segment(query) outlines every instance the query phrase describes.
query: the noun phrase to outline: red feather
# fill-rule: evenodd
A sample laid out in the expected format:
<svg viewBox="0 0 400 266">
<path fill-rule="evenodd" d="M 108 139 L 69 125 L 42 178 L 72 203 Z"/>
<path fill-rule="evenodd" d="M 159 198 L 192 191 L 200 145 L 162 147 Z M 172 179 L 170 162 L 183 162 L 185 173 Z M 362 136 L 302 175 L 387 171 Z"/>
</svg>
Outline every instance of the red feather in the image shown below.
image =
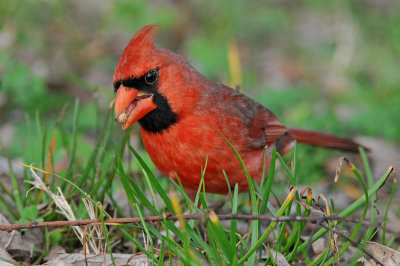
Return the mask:
<svg viewBox="0 0 400 266">
<path fill-rule="evenodd" d="M 233 151 L 219 133 L 223 134 L 233 145 L 244 161 L 251 177 L 257 181 L 261 179 L 264 149 L 268 146 L 266 161 L 269 166 L 271 150 L 275 146 L 280 154 L 285 154 L 291 149 L 294 140 L 311 145 L 354 151 L 358 150 L 359 145 L 354 141 L 322 133 L 285 127 L 272 112 L 243 94 L 232 89 L 220 83 L 209 80 L 200 74 L 181 57 L 166 50 L 157 48 L 153 41 L 158 26 L 146 26 L 135 35 L 128 45 L 120 59 L 114 74 L 114 83 L 117 90 L 120 83 L 126 88 L 126 79 L 134 79 L 137 85 L 150 70 L 158 70 L 157 88 L 154 92 L 149 89 L 136 87 L 131 89 L 159 95 L 169 107 L 168 111 L 159 112 L 160 116 L 171 111 L 178 118 L 172 121 L 168 128 L 152 132 L 142 126 L 141 133 L 145 147 L 156 167 L 166 176 L 174 178 L 178 175 L 184 187 L 190 190 L 197 190 L 201 177 L 201 170 L 208 159 L 205 180 L 206 192 L 226 194 L 228 190 L 226 181 L 222 171 L 226 172 L 231 186 L 238 184 L 241 192 L 248 190 L 248 184 L 242 168 Z M 143 115 L 153 118 L 157 109 Z M 158 123 L 156 118 L 145 123 Z M 116 117 L 121 112 L 119 107 Z"/>
</svg>

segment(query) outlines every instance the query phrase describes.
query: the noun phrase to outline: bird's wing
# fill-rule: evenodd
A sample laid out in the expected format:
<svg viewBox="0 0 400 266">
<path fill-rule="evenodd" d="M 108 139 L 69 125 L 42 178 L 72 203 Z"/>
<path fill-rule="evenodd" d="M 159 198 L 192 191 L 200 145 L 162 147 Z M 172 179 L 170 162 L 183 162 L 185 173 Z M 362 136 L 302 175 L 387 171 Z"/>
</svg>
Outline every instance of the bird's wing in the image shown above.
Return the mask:
<svg viewBox="0 0 400 266">
<path fill-rule="evenodd" d="M 224 86 L 220 89 L 223 95 L 223 101 L 228 101 L 230 104 L 221 104 L 223 111 L 229 115 L 240 119 L 247 130 L 249 148 L 254 149 L 258 149 L 262 148 L 266 145 L 270 145 L 283 136 L 287 132 L 286 128 L 273 113 L 260 104 L 243 94 L 228 87 Z"/>
</svg>

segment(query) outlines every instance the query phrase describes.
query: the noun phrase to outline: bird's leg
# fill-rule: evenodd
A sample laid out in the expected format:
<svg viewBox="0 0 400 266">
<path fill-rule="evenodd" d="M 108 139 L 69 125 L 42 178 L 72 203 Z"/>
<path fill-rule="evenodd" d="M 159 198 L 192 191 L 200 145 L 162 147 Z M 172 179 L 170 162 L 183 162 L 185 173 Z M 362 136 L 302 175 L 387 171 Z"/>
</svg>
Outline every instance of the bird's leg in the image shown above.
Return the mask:
<svg viewBox="0 0 400 266">
<path fill-rule="evenodd" d="M 185 189 L 185 192 L 186 194 L 193 203 L 195 203 L 196 196 L 197 194 L 197 190 Z M 198 209 L 199 207 L 200 209 L 201 205 L 200 199 L 197 204 Z"/>
<path fill-rule="evenodd" d="M 192 202 L 194 202 L 197 194 L 197 191 L 189 189 L 185 189 L 185 191 L 187 195 Z"/>
<path fill-rule="evenodd" d="M 218 212 L 225 204 L 230 198 L 229 194 L 228 196 L 227 194 L 226 197 L 215 202 L 214 202 L 208 206 L 208 209 L 215 211 L 213 212 Z M 194 204 L 197 193 L 197 191 L 188 189 L 185 189 L 185 191 L 190 200 L 191 200 Z M 197 204 L 197 207 L 200 208 L 202 207 L 200 200 L 199 200 Z"/>
</svg>

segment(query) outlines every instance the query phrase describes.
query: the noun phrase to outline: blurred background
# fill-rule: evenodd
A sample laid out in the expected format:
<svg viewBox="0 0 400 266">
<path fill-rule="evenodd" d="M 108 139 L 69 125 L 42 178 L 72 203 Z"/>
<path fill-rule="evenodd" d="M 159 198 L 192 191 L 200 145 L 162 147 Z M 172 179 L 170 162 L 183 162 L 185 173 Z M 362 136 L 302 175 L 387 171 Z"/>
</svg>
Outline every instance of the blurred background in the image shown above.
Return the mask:
<svg viewBox="0 0 400 266">
<path fill-rule="evenodd" d="M 51 134 L 43 134 L 45 128 L 52 128 L 57 124 L 65 133 L 72 132 L 74 101 L 80 99 L 80 108 L 77 120 L 78 143 L 77 158 L 88 160 L 113 96 L 112 76 L 119 57 L 132 36 L 145 24 L 161 24 L 156 40 L 158 46 L 169 49 L 187 58 L 198 70 L 209 78 L 240 87 L 246 94 L 260 102 L 272 111 L 287 125 L 324 131 L 355 138 L 373 149 L 374 164 L 380 176 L 390 164 L 399 165 L 400 121 L 400 2 L 395 0 L 312 1 L 237 1 L 233 0 L 213 1 L 196 1 L 174 0 L 167 1 L 89 0 L 57 0 L 14 0 L 0 2 L 0 113 L 1 171 L 7 171 L 4 161 L 7 156 L 18 161 L 33 163 L 43 156 L 41 146 L 50 144 Z M 335 170 L 339 153 L 299 145 L 299 170 L 304 182 L 314 181 Z M 55 145 L 62 148 L 54 150 L 55 172 L 68 162 L 65 148 L 70 140 L 62 135 L 55 140 Z M 115 122 L 111 133 L 116 140 L 123 134 L 119 126 Z M 136 126 L 133 134 L 138 135 Z M 140 137 L 136 141 L 140 147 Z"/>
</svg>

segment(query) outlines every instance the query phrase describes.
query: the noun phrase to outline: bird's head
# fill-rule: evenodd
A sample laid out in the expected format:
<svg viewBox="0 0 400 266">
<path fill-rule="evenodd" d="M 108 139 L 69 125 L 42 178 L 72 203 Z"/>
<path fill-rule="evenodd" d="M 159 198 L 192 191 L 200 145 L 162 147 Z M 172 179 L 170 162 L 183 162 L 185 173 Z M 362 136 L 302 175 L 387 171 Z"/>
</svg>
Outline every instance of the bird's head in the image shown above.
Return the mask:
<svg viewBox="0 0 400 266">
<path fill-rule="evenodd" d="M 154 37 L 158 29 L 158 25 L 149 25 L 139 30 L 129 43 L 120 58 L 113 76 L 113 83 L 116 94 L 114 111 L 115 117 L 125 130 L 138 121 L 145 130 L 156 133 L 168 128 L 177 122 L 178 117 L 184 108 L 184 104 L 180 101 L 185 92 L 179 88 L 188 87 L 183 84 L 189 79 L 185 73 L 189 73 L 190 66 L 180 57 L 166 50 L 157 48 L 154 43 Z"/>
</svg>

